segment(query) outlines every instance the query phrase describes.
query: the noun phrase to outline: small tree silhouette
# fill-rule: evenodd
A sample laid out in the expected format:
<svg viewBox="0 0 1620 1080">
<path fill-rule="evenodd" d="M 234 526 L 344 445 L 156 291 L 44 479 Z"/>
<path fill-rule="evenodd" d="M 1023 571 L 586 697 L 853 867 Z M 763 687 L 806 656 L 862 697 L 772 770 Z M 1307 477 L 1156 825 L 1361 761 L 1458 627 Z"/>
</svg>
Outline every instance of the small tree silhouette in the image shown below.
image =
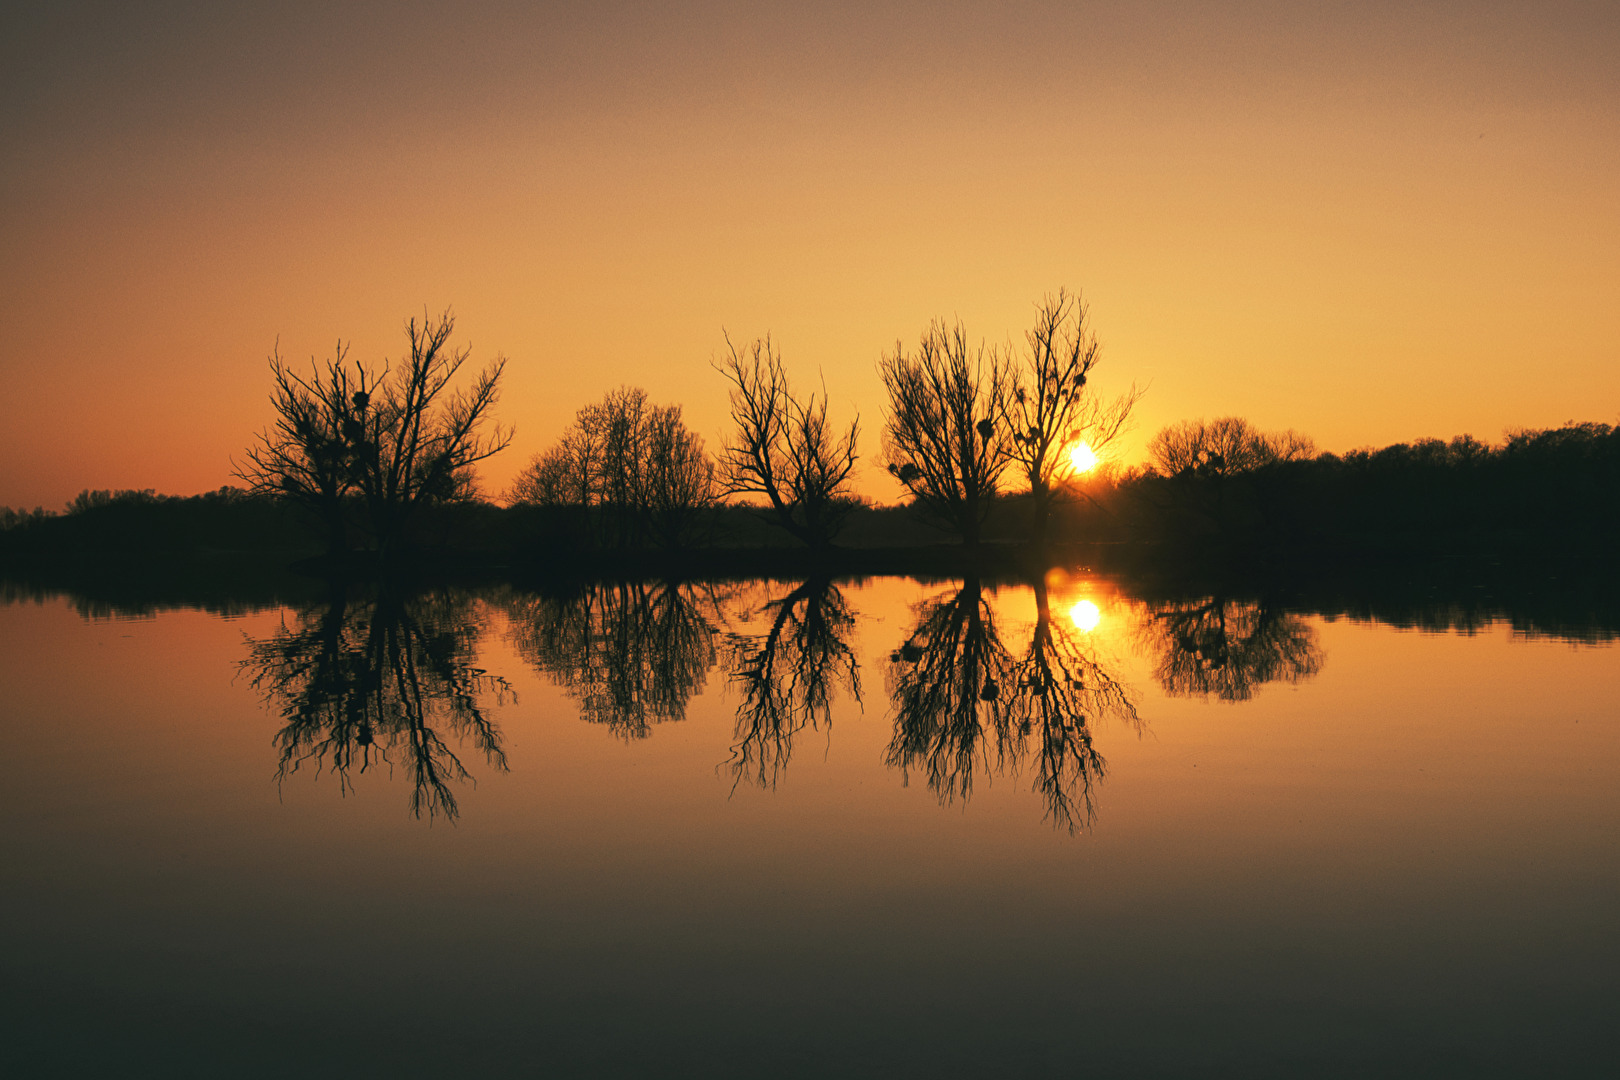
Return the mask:
<svg viewBox="0 0 1620 1080">
<path fill-rule="evenodd" d="M 1225 417 L 1210 421 L 1185 421 L 1162 428 L 1149 443 L 1148 450 L 1156 468 L 1164 475 L 1171 477 L 1195 476 L 1220 478 L 1254 470 L 1280 462 L 1306 459 L 1315 455 L 1315 446 L 1310 438 L 1292 430 L 1275 433 L 1263 433 L 1239 417 Z"/>
<path fill-rule="evenodd" d="M 1170 696 L 1214 698 L 1225 701 L 1247 701 L 1267 682 L 1299 683 L 1317 675 L 1325 661 L 1314 630 L 1304 619 L 1262 601 L 1243 601 L 1217 596 L 1157 605 L 1138 630 L 1142 642 L 1157 658 L 1155 674 Z"/>
<path fill-rule="evenodd" d="M 1273 433 L 1261 432 L 1239 417 L 1225 417 L 1210 421 L 1186 421 L 1162 428 L 1149 443 L 1148 449 L 1156 470 L 1172 480 L 1169 490 L 1174 505 L 1208 519 L 1220 533 L 1228 533 L 1239 527 L 1246 516 L 1245 505 L 1254 502 L 1253 479 L 1280 464 L 1313 458 L 1316 450 L 1310 438 L 1292 430 Z"/>
<path fill-rule="evenodd" d="M 514 503 L 554 508 L 574 508 L 585 511 L 598 543 L 619 547 L 635 545 L 650 537 L 667 546 L 679 546 L 688 540 L 696 523 L 715 500 L 715 470 L 699 436 L 684 425 L 680 406 L 653 406 L 642 389 L 626 386 L 609 392 L 600 403 L 583 407 L 556 446 L 535 457 L 514 483 L 509 496 Z"/>
</svg>

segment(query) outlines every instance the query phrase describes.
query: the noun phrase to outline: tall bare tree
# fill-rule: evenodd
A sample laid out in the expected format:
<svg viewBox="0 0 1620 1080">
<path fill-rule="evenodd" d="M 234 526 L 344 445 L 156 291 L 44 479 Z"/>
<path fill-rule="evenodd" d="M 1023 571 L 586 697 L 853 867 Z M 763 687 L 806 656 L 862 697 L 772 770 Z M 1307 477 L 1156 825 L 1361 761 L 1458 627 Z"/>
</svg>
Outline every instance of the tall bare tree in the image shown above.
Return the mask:
<svg viewBox="0 0 1620 1080">
<path fill-rule="evenodd" d="M 1016 718 L 1016 751 L 1021 758 L 1029 741 L 1036 766 L 1035 789 L 1041 793 L 1053 824 L 1072 832 L 1091 823 L 1095 815 L 1094 788 L 1105 777 L 1106 763 L 1093 741 L 1097 721 L 1110 717 L 1120 719 L 1139 732 L 1142 724 L 1128 690 L 1082 641 L 1072 624 L 1051 614 L 1048 586 L 1043 575 L 1032 582 L 1037 616 L 1027 649 L 1017 663 L 1012 716 Z"/>
<path fill-rule="evenodd" d="M 994 608 L 977 580 L 967 579 L 958 591 L 926 601 L 915 608 L 918 617 L 903 645 L 890 655 L 887 681 L 895 715 L 887 762 L 907 775 L 918 771 L 943 804 L 970 798 L 977 774 L 1017 773 L 1028 760 L 1035 764 L 1033 788 L 1041 796 L 1052 824 L 1072 832 L 1089 824 L 1094 816 L 1094 790 L 1107 768 L 1092 739 L 1099 720 L 1115 717 L 1140 730 L 1140 720 L 1127 689 L 1060 619 L 1053 619 L 1044 578 L 1036 578 L 1037 621 L 1022 655 L 1009 650 L 997 628 Z"/>
<path fill-rule="evenodd" d="M 1044 546 L 1053 505 L 1071 488 L 1077 475 L 1071 452 L 1083 442 L 1095 453 L 1104 449 L 1122 433 L 1141 392 L 1134 387 L 1113 400 L 1102 399 L 1088 388 L 1088 376 L 1100 358 L 1100 347 L 1088 323 L 1088 309 L 1082 299 L 1061 289 L 1053 296 L 1046 297 L 1038 306 L 1035 324 L 1025 335 L 1027 350 L 1011 365 L 1010 392 L 1002 400 L 1002 417 L 1010 433 L 1008 448 L 1015 469 L 1029 487 L 1032 509 L 1032 542 Z"/>
<path fill-rule="evenodd" d="M 270 362 L 274 384 L 271 399 L 278 418 L 234 470 L 254 491 L 309 505 L 327 522 L 333 549 L 345 546 L 348 509 L 358 509 L 358 525 L 370 534 L 380 555 L 391 553 L 426 506 L 468 497 L 474 492 L 474 466 L 508 446 L 513 432 L 498 425 L 486 433 L 506 361 L 500 356 L 476 374 L 469 386 L 453 390 L 451 384 L 470 356 L 470 349 L 448 347 L 455 321 L 448 311 L 438 318 L 411 319 L 406 326 L 411 352 L 397 367 L 385 364 L 380 371 L 357 361 L 350 367 L 343 344 L 323 366 L 312 361 L 309 377 L 296 373 L 273 352 Z"/>
<path fill-rule="evenodd" d="M 780 355 L 767 335 L 740 351 L 727 335 L 728 355 L 717 367 L 731 383 L 730 399 L 734 430 L 721 455 L 721 475 L 728 495 L 761 495 L 769 501 L 771 521 L 810 547 L 824 547 L 832 541 L 855 503 L 849 484 L 857 456 L 858 416 L 844 432 L 834 431 L 827 418 L 828 402 L 826 391 L 800 398 L 792 392 Z"/>
<path fill-rule="evenodd" d="M 451 391 L 451 383 L 470 357 L 470 348 L 452 349 L 447 345 L 454 328 L 454 316 L 448 310 L 435 320 L 425 315 L 406 324 L 411 351 L 398 368 L 388 367 L 375 375 L 360 366 L 357 391 L 351 396 L 360 434 L 356 446 L 356 481 L 379 552 L 387 554 L 424 506 L 466 497 L 473 493 L 473 466 L 504 449 L 512 440 L 513 430 L 496 426 L 488 435 L 482 431 L 499 396 L 499 384 L 506 360 L 499 356 L 476 374 L 469 386 Z"/>
<path fill-rule="evenodd" d="M 1005 399 L 1011 388 L 1007 365 L 997 351 L 969 345 L 964 327 L 935 321 L 923 335 L 915 354 L 907 354 L 900 343 L 880 361 L 879 370 L 890 397 L 883 451 L 889 472 L 907 488 L 917 506 L 936 522 L 956 531 L 969 546 L 977 546 L 1010 454 L 1008 430 L 998 420 L 1006 414 Z"/>
<path fill-rule="evenodd" d="M 982 769 L 988 773 L 1007 762 L 1012 732 L 1009 695 L 1003 692 L 1015 679 L 1016 665 L 996 626 L 993 609 L 978 580 L 968 578 L 957 591 L 916 605 L 917 617 L 906 642 L 890 656 L 886 679 L 894 716 L 894 729 L 887 753 L 887 764 L 900 769 L 908 781 L 913 770 L 920 773 L 943 805 L 970 798 L 975 777 Z"/>
</svg>

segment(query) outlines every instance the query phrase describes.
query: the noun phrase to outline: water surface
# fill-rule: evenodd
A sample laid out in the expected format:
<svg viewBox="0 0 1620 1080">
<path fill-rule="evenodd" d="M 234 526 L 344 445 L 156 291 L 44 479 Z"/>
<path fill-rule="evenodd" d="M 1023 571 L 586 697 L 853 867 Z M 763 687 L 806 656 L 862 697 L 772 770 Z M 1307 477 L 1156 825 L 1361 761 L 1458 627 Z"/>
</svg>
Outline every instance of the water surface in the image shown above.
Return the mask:
<svg viewBox="0 0 1620 1080">
<path fill-rule="evenodd" d="M 1078 572 L 1039 585 L 911 581 L 595 585 L 560 591 L 331 589 L 290 605 L 139 603 L 16 589 L 0 612 L 0 716 L 11 767 L 3 793 L 5 1060 L 24 1073 L 826 1075 L 1611 1075 L 1620 965 L 1620 659 L 1607 621 L 1427 601 L 1383 618 L 1328 615 L 1254 595 L 1154 595 Z"/>
</svg>

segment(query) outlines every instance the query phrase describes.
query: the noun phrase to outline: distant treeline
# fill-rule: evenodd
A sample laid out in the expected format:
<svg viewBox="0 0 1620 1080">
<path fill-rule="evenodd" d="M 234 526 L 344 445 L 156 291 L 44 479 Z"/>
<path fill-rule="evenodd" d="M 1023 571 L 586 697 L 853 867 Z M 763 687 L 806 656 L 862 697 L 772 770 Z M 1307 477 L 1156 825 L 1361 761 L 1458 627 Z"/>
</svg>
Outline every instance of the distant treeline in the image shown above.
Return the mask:
<svg viewBox="0 0 1620 1080">
<path fill-rule="evenodd" d="M 89 555 L 166 556 L 267 555 L 293 559 L 324 554 L 319 519 L 304 506 L 232 487 L 196 496 L 166 496 L 150 490 L 83 491 L 62 511 L 0 509 L 0 555 L 38 557 Z M 655 550 L 665 545 L 658 533 L 621 529 L 621 508 L 544 507 L 521 503 L 505 506 L 476 498 L 434 506 L 421 514 L 410 533 L 413 548 L 429 556 L 459 553 L 564 559 L 591 554 Z M 789 548 L 793 541 L 760 518 L 758 507 L 719 502 L 704 509 L 685 548 Z M 878 507 L 856 502 L 842 540 L 855 547 L 922 547 L 945 539 L 904 507 Z"/>
<path fill-rule="evenodd" d="M 84 490 L 59 513 L 39 508 L 29 511 L 0 508 L 0 552 L 46 556 L 98 553 L 142 555 L 186 555 L 213 550 L 243 553 L 301 554 L 313 552 L 307 523 L 295 507 L 275 500 L 250 496 L 239 488 L 223 487 L 216 491 L 189 497 L 162 495 L 150 490 Z"/>
<path fill-rule="evenodd" d="M 1590 550 L 1610 544 L 1620 524 L 1620 430 L 1597 422 L 1515 433 L 1493 446 L 1468 436 L 1400 444 L 1339 455 L 1315 452 L 1298 435 L 1268 436 L 1235 419 L 1166 428 L 1183 439 L 1155 438 L 1153 463 L 1133 470 L 1102 470 L 1080 482 L 1053 511 L 1052 543 L 1143 543 L 1177 552 L 1410 550 L 1423 552 L 1541 547 Z M 10 555 L 272 553 L 296 557 L 322 550 L 305 507 L 224 487 L 199 497 L 172 497 L 145 491 L 85 491 L 62 512 L 0 510 L 0 552 Z M 624 527 L 624 505 L 499 505 L 472 498 L 435 507 L 414 524 L 413 542 L 428 552 L 472 552 L 554 562 L 669 545 L 671 533 Z M 837 540 L 843 548 L 919 548 L 958 540 L 912 506 L 882 507 L 849 499 Z M 729 501 L 692 512 L 678 537 L 684 550 L 791 547 L 794 539 L 768 522 L 762 509 Z M 993 548 L 1019 544 L 1030 537 L 1031 500 L 1017 494 L 998 497 L 985 527 L 984 541 Z"/>
<path fill-rule="evenodd" d="M 1552 429 L 1514 432 L 1496 446 L 1465 435 L 1446 441 L 1430 439 L 1343 454 L 1317 453 L 1297 434 L 1265 435 L 1237 419 L 1168 428 L 1153 441 L 1154 464 L 1088 488 L 1098 513 L 1080 515 L 1073 536 L 1089 539 L 1153 540 L 1177 545 L 1324 549 L 1380 547 L 1432 549 L 1525 543 L 1585 546 L 1611 542 L 1620 521 L 1620 430 L 1601 423 L 1575 423 Z"/>
</svg>

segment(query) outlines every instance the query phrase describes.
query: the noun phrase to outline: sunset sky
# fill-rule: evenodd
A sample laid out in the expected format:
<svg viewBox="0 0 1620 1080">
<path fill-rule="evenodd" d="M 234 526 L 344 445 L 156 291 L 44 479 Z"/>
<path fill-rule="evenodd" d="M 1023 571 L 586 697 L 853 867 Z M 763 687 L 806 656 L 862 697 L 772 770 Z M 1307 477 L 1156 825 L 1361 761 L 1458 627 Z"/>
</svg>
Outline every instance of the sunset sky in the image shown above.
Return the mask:
<svg viewBox="0 0 1620 1080">
<path fill-rule="evenodd" d="M 1135 461 L 1155 429 L 1176 420 L 1238 413 L 1264 428 L 1296 427 L 1329 449 L 1620 417 L 1620 3 L 1106 3 L 572 4 L 170 4 L 37 4 L 0 15 L 0 319 L 0 505 L 58 508 L 82 488 L 149 488 L 186 495 L 230 482 L 230 461 L 268 421 L 266 355 L 326 357 L 341 337 L 365 360 L 399 356 L 407 316 L 452 307 L 475 360 L 510 358 L 500 418 L 517 426 L 514 447 L 484 471 L 491 494 L 559 434 L 577 408 L 623 382 L 681 406 L 712 446 L 725 430 L 725 381 L 708 366 L 725 341 L 772 332 L 801 386 L 824 376 L 837 416 L 862 415 L 864 491 L 888 501 L 899 493 L 875 468 L 883 395 L 874 367 L 882 351 L 943 316 L 994 343 L 1020 338 L 1043 292 L 1083 289 L 1105 355 L 1093 384 L 1106 392 L 1148 386 L 1122 456 Z"/>
</svg>

